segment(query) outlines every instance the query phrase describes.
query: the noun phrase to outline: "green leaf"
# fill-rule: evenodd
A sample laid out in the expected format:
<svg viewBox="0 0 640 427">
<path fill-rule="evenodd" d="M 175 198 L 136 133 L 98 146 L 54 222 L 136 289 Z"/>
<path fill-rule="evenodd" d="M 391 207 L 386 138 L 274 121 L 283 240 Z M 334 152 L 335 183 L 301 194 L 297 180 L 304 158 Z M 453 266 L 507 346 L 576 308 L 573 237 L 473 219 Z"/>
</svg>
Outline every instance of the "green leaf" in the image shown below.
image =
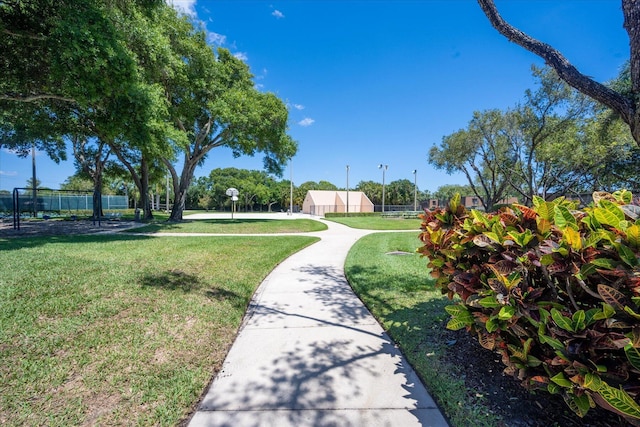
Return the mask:
<svg viewBox="0 0 640 427">
<path fill-rule="evenodd" d="M 502 240 L 495 232 L 485 232 L 484 235 L 493 241 L 498 243 L 501 244 L 502 244 L 503 241 Z"/>
<path fill-rule="evenodd" d="M 634 224 L 626 229 L 626 233 L 627 241 L 630 247 L 634 248 L 636 250 L 640 250 L 640 226 Z"/>
<path fill-rule="evenodd" d="M 454 214 L 458 213 L 457 212 L 458 207 L 460 206 L 460 202 L 461 198 L 460 193 L 455 193 L 453 197 L 451 199 L 449 203 L 449 211 Z"/>
<path fill-rule="evenodd" d="M 498 314 L 498 318 L 501 320 L 507 320 L 511 319 L 514 315 L 516 310 L 515 311 L 515 307 L 507 305 L 501 308 Z"/>
<path fill-rule="evenodd" d="M 570 227 L 575 230 L 578 230 L 577 220 L 569 210 L 567 207 L 560 205 L 554 205 L 554 219 L 555 223 L 559 228 L 563 228 Z"/>
<path fill-rule="evenodd" d="M 553 383 L 550 382 L 547 386 L 547 391 L 551 394 L 558 394 L 561 390 L 561 389 L 557 384 Z"/>
<path fill-rule="evenodd" d="M 527 358 L 526 352 L 522 349 L 514 345 L 508 344 L 507 346 L 511 355 L 511 357 L 514 357 L 524 362 Z"/>
<path fill-rule="evenodd" d="M 602 381 L 599 376 L 596 375 L 592 373 L 586 373 L 585 378 L 583 386 L 588 389 L 597 392 L 600 388 L 602 385 Z"/>
<path fill-rule="evenodd" d="M 636 313 L 631 307 L 627 306 L 625 306 L 623 310 L 631 316 L 638 320 L 640 320 L 640 314 Z"/>
<path fill-rule="evenodd" d="M 592 233 L 584 240 L 583 245 L 585 248 L 592 247 L 596 247 L 598 243 L 602 240 L 602 236 L 598 233 Z"/>
<path fill-rule="evenodd" d="M 541 365 L 542 363 L 542 361 L 534 356 L 532 355 L 527 355 L 527 365 L 531 367 L 537 367 Z"/>
<path fill-rule="evenodd" d="M 545 203 L 545 201 L 542 197 L 535 195 L 534 195 L 532 199 L 533 204 L 535 208 L 538 208 L 540 205 Z"/>
<path fill-rule="evenodd" d="M 496 308 L 501 306 L 501 304 L 497 301 L 495 297 L 491 296 L 481 298 L 478 302 L 479 305 L 485 308 Z"/>
<path fill-rule="evenodd" d="M 552 254 L 546 254 L 542 256 L 540 260 L 541 264 L 542 264 L 546 266 L 553 264 L 555 261 Z"/>
<path fill-rule="evenodd" d="M 550 378 L 551 380 L 552 381 L 562 387 L 566 387 L 568 388 L 572 387 L 572 385 L 571 381 L 566 378 L 563 372 L 561 372 L 556 375 L 555 376 Z"/>
<path fill-rule="evenodd" d="M 573 314 L 572 319 L 572 326 L 574 331 L 580 331 L 584 329 L 586 325 L 585 322 L 586 315 L 584 310 L 578 310 Z"/>
<path fill-rule="evenodd" d="M 624 348 L 625 353 L 627 358 L 633 367 L 637 368 L 636 369 L 640 370 L 640 349 L 636 348 L 635 349 L 631 343 L 628 343 Z"/>
<path fill-rule="evenodd" d="M 615 246 L 621 259 L 628 265 L 632 268 L 638 266 L 638 259 L 635 254 L 631 249 L 626 246 L 622 244 L 616 244 Z"/>
<path fill-rule="evenodd" d="M 565 346 L 558 340 L 552 337 L 543 334 L 539 334 L 540 342 L 546 344 L 550 345 L 553 349 L 557 351 L 564 352 L 565 350 Z"/>
<path fill-rule="evenodd" d="M 579 396 L 572 394 L 564 397 L 565 401 L 571 410 L 575 413 L 581 418 L 584 417 L 590 408 L 590 400 L 588 395 L 586 394 Z"/>
<path fill-rule="evenodd" d="M 602 310 L 597 308 L 595 308 L 588 310 L 585 314 L 585 322 L 586 326 L 590 326 L 592 324 L 596 322 L 594 321 L 600 320 L 596 317 L 600 314 L 602 314 Z M 605 317 L 601 317 L 602 320 Z"/>
<path fill-rule="evenodd" d="M 459 318 L 453 318 L 447 323 L 446 328 L 454 331 L 459 330 L 465 328 L 470 325 L 463 321 Z"/>
<path fill-rule="evenodd" d="M 612 193 L 612 196 L 617 200 L 625 204 L 630 204 L 633 198 L 633 194 L 629 190 L 623 189 L 624 190 L 619 190 Z"/>
<path fill-rule="evenodd" d="M 462 305 L 451 305 L 445 307 L 445 311 L 451 315 L 452 319 L 448 323 L 446 327 L 451 330 L 458 330 L 464 328 L 473 324 L 473 317 L 466 307 Z"/>
<path fill-rule="evenodd" d="M 602 302 L 603 309 L 602 311 L 603 317 L 604 315 L 603 319 L 608 319 L 614 316 L 615 314 L 615 308 L 609 304 L 604 302 Z"/>
<path fill-rule="evenodd" d="M 496 317 L 492 317 L 485 323 L 485 327 L 487 331 L 487 332 L 491 333 L 494 332 L 499 329 L 499 323 L 497 318 Z"/>
<path fill-rule="evenodd" d="M 603 382 L 598 392 L 603 399 L 614 408 L 629 417 L 637 419 L 640 419 L 640 406 L 623 390 L 614 388 Z"/>
<path fill-rule="evenodd" d="M 471 211 L 471 215 L 475 221 L 482 223 L 485 227 L 490 228 L 491 226 L 488 218 L 486 214 L 476 209 L 472 210 Z"/>
<path fill-rule="evenodd" d="M 509 237 L 511 237 L 515 243 L 519 245 L 520 247 L 524 247 L 532 240 L 534 236 L 531 231 L 532 230 L 526 229 L 524 232 L 520 233 L 517 232 L 512 230 L 507 233 Z"/>
<path fill-rule="evenodd" d="M 452 316 L 457 317 L 464 316 L 462 315 L 467 314 L 470 316 L 468 309 L 464 306 L 462 305 L 456 304 L 454 305 L 449 305 L 444 308 L 446 312 Z"/>
<path fill-rule="evenodd" d="M 576 332 L 573 327 L 572 323 L 570 319 L 564 316 L 557 309 L 553 308 L 551 310 L 551 315 L 553 319 L 557 326 L 569 332 Z"/>
<path fill-rule="evenodd" d="M 598 268 L 602 268 L 610 270 L 612 270 L 616 268 L 617 264 L 618 263 L 613 260 L 608 258 L 597 258 L 593 260 L 592 260 L 590 264 L 591 264 Z"/>
<path fill-rule="evenodd" d="M 536 210 L 539 216 L 544 219 L 549 221 L 553 220 L 554 216 L 554 203 L 550 202 L 543 201 L 538 205 Z"/>
<path fill-rule="evenodd" d="M 599 203 L 600 207 L 595 208 L 593 212 L 595 219 L 602 224 L 609 225 L 618 228 L 621 221 L 625 220 L 625 216 L 624 213 L 620 207 L 614 203 L 607 200 L 601 200 Z"/>
<path fill-rule="evenodd" d="M 580 272 L 575 275 L 577 278 L 584 281 L 589 276 L 596 273 L 598 271 L 597 270 L 596 266 L 592 263 L 586 263 L 588 264 L 583 264 L 580 270 Z"/>
</svg>

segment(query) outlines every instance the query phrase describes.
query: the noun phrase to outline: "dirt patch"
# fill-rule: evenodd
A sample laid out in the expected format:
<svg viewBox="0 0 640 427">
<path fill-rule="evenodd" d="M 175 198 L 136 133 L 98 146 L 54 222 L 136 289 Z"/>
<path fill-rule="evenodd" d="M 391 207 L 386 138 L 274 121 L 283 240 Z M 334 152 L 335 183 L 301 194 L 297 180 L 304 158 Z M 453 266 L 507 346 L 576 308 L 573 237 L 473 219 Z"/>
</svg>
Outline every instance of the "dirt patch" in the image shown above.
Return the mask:
<svg viewBox="0 0 640 427">
<path fill-rule="evenodd" d="M 35 221 L 31 220 L 21 221 L 19 229 L 14 228 L 13 221 L 8 220 L 0 221 L 0 238 L 47 236 L 72 235 L 106 233 L 115 232 L 140 226 L 142 224 L 131 221 L 111 221 L 107 220 L 94 223 L 92 220 L 78 220 L 74 221 L 62 220 L 41 220 Z"/>
</svg>

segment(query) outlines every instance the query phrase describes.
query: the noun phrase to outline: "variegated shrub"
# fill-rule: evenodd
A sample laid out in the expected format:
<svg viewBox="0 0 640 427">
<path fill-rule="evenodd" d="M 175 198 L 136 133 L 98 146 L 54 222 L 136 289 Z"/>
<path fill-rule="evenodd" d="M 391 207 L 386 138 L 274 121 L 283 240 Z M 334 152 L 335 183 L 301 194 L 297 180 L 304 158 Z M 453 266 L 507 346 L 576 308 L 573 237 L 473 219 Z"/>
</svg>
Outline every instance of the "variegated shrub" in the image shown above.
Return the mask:
<svg viewBox="0 0 640 427">
<path fill-rule="evenodd" d="M 640 425 L 640 233 L 640 206 L 632 204 L 631 192 L 621 191 L 614 193 L 595 193 L 592 206 L 579 211 L 573 202 L 561 198 L 551 202 L 535 197 L 533 208 L 515 204 L 491 215 L 476 210 L 466 211 L 457 195 L 444 210 L 426 211 L 423 217 L 420 252 L 429 258 L 429 265 L 440 289 L 458 302 L 446 308 L 451 317 L 448 329 L 465 329 L 477 335 L 481 346 L 500 353 L 507 373 L 520 379 L 526 388 L 561 394 L 571 409 L 581 417 L 596 404 L 623 417 L 627 422 Z"/>
</svg>

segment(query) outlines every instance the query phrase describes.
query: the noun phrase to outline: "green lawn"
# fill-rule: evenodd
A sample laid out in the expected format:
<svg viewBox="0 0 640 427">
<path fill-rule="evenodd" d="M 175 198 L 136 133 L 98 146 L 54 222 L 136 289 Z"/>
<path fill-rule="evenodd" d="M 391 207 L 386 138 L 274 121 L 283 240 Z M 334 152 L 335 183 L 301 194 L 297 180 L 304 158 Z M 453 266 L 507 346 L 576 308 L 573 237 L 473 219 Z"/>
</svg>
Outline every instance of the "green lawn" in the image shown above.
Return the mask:
<svg viewBox="0 0 640 427">
<path fill-rule="evenodd" d="M 158 237 L 105 235 L 10 239 L 0 239 L 0 408 L 0 424 L 10 426 L 35 425 L 59 426 L 78 425 L 154 425 L 175 426 L 190 412 L 212 377 L 218 371 L 233 340 L 254 290 L 273 267 L 289 255 L 314 242 L 316 238 L 299 236 L 241 237 Z"/>
<path fill-rule="evenodd" d="M 459 367 L 447 362 L 446 351 L 448 338 L 444 335 L 445 325 L 449 317 L 443 307 L 452 303 L 436 289 L 426 267 L 427 261 L 414 252 L 420 245 L 417 234 L 405 233 L 378 233 L 365 236 L 356 243 L 349 253 L 345 265 L 345 272 L 352 287 L 400 348 L 446 414 L 453 426 L 497 426 L 499 421 L 482 406 L 480 399 L 473 400 L 460 377 Z M 390 255 L 389 252 L 409 252 L 404 255 Z"/>
<path fill-rule="evenodd" d="M 164 232 L 179 233 L 201 233 L 224 234 L 259 234 L 264 233 L 269 234 L 286 233 L 309 232 L 326 230 L 327 226 L 321 222 L 309 219 L 296 219 L 288 220 L 266 219 L 233 219 L 210 219 L 184 220 L 178 223 L 162 222 L 155 222 L 127 232 L 148 233 L 160 233 Z"/>
<path fill-rule="evenodd" d="M 372 217 L 335 217 L 331 218 L 327 218 L 327 220 L 343 224 L 353 228 L 373 230 L 420 230 L 421 223 L 421 219 L 404 219 L 394 218 Z"/>
</svg>

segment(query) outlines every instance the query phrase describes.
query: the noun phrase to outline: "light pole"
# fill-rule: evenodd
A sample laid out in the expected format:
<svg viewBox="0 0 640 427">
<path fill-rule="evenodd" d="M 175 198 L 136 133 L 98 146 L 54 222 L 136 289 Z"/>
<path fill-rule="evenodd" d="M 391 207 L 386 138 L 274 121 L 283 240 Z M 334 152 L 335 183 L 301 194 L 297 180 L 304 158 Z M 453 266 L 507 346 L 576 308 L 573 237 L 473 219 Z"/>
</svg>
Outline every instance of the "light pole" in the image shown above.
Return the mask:
<svg viewBox="0 0 640 427">
<path fill-rule="evenodd" d="M 413 170 L 414 178 L 414 211 L 417 211 L 417 170 Z"/>
<path fill-rule="evenodd" d="M 382 196 L 382 213 L 386 212 L 385 211 L 385 172 L 388 168 L 388 165 L 379 164 L 378 168 L 383 170 L 382 171 L 383 175 L 382 176 L 382 183 L 383 187 Z"/>
<path fill-rule="evenodd" d="M 350 166 L 348 165 L 346 165 L 346 210 L 347 215 L 349 212 L 349 174 Z"/>
<path fill-rule="evenodd" d="M 290 165 L 290 204 L 289 213 L 287 214 L 292 215 L 293 213 L 293 162 L 291 158 Z"/>
</svg>

